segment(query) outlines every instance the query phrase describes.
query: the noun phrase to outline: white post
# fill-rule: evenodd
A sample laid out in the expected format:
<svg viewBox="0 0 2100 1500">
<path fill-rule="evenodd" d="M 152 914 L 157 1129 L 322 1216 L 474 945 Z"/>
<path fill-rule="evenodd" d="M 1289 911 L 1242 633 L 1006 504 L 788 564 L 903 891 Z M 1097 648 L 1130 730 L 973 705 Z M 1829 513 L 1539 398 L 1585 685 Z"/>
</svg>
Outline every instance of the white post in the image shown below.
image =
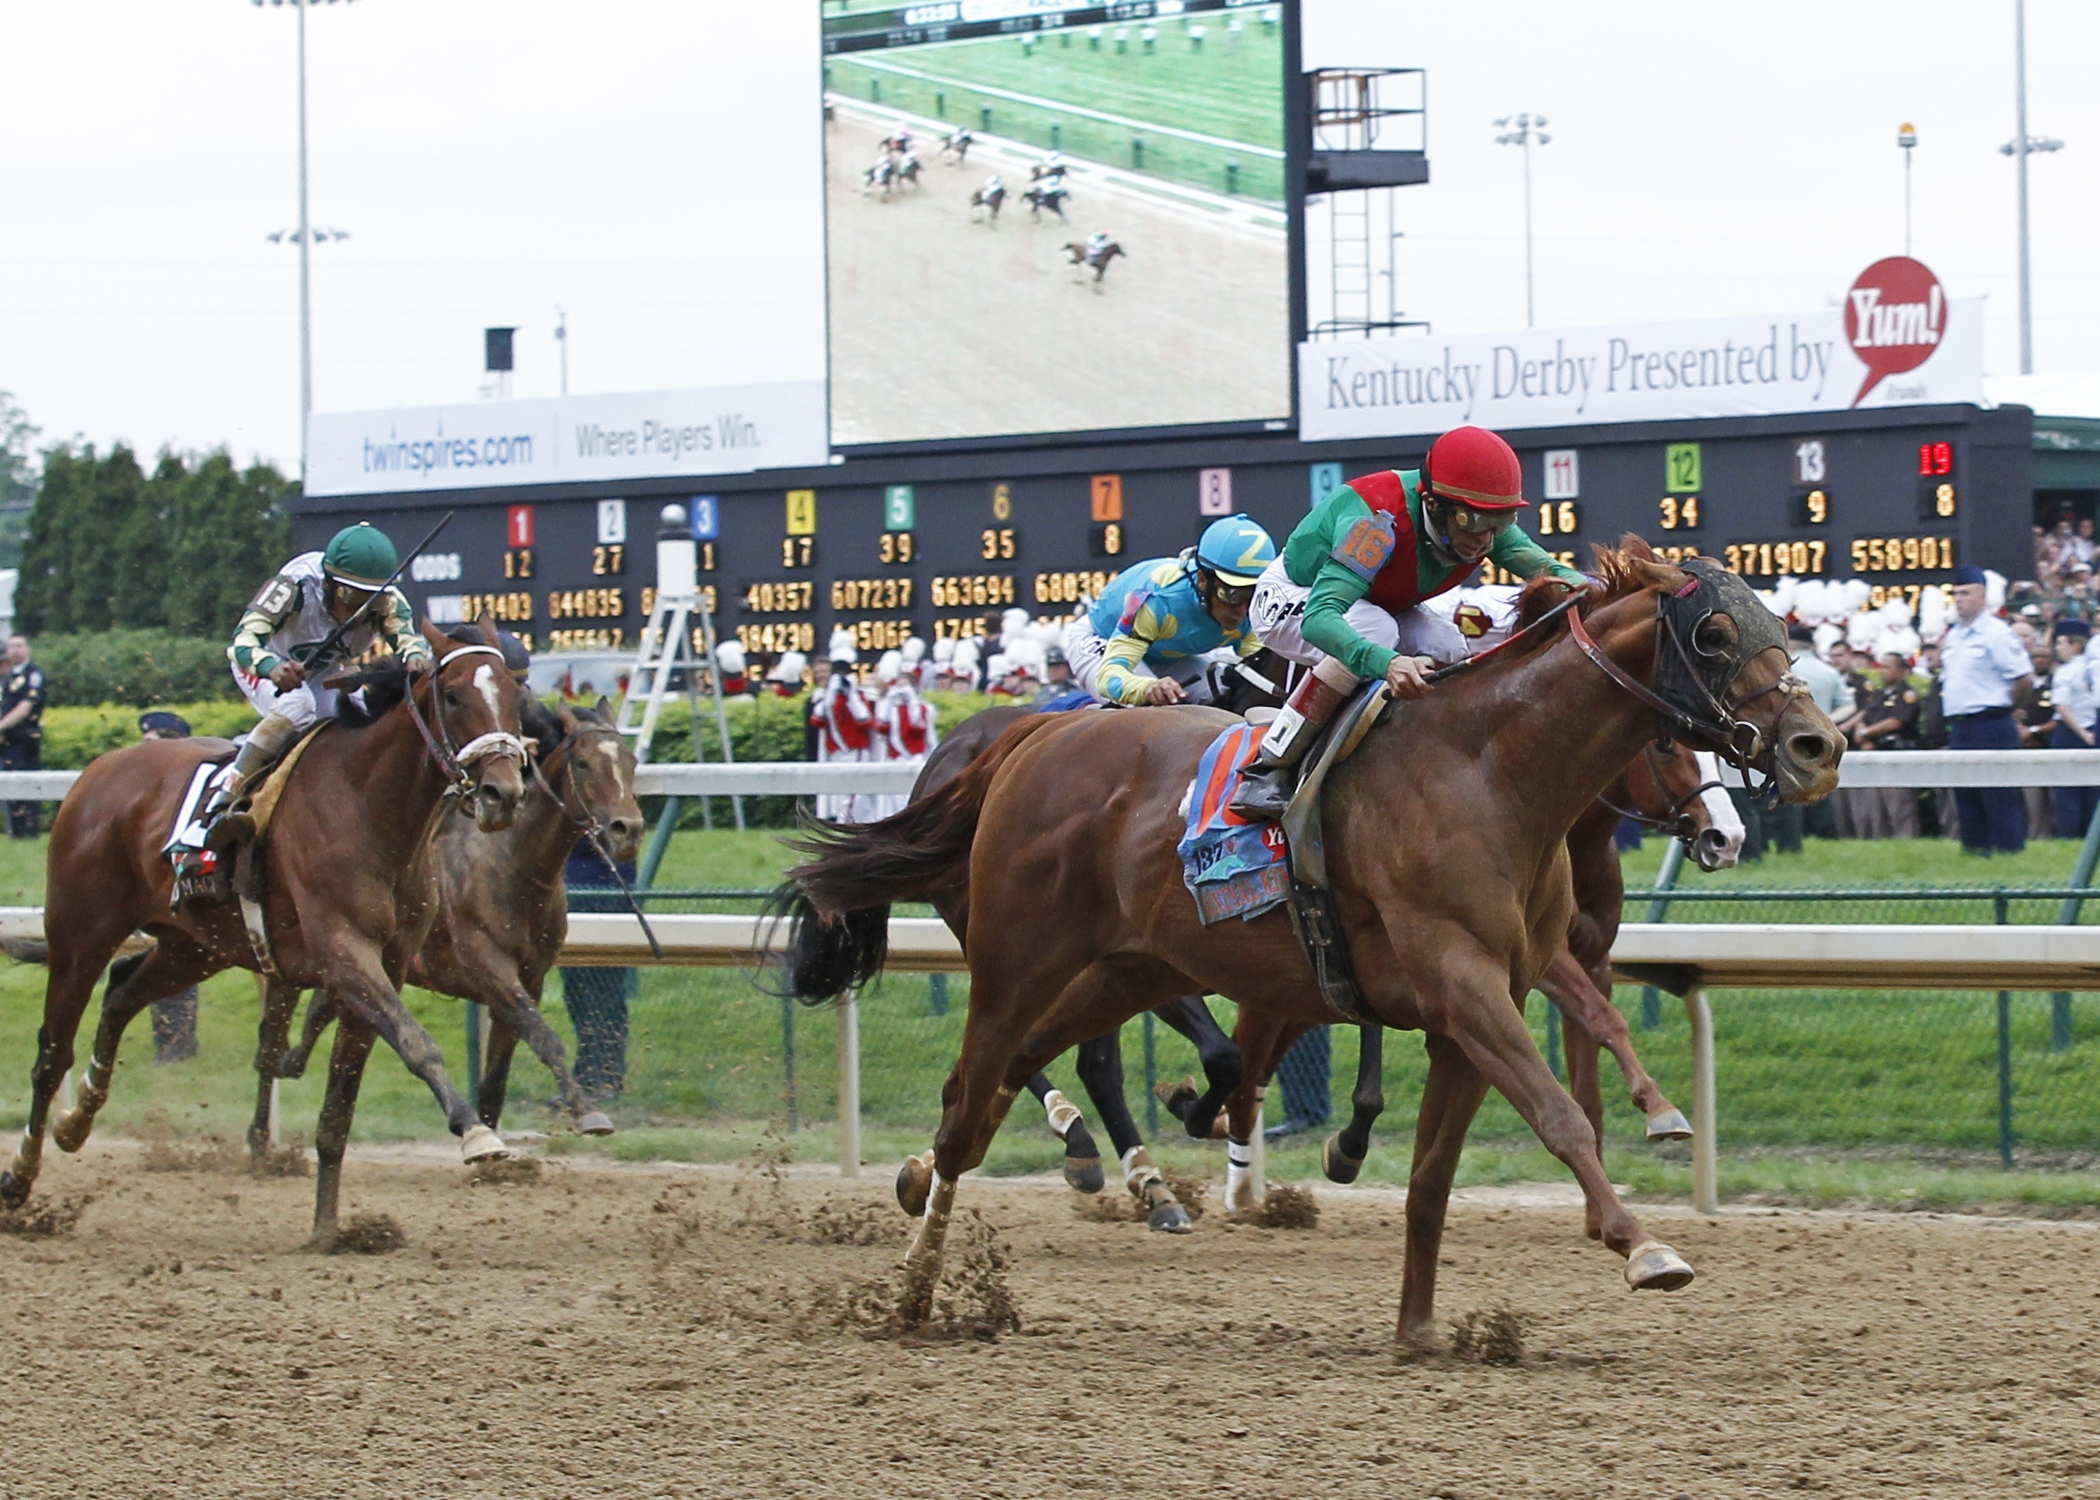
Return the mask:
<svg viewBox="0 0 2100 1500">
<path fill-rule="evenodd" d="M 840 1173 L 844 1177 L 858 1177 L 861 1163 L 860 1058 L 857 992 L 848 988 L 837 1002 L 838 1034 L 837 1061 L 838 1128 Z"/>
<path fill-rule="evenodd" d="M 1710 1007 L 1703 989 L 1693 989 L 1686 997 L 1693 1055 L 1694 1077 L 1693 1201 L 1696 1211 L 1710 1214 L 1719 1212 L 1717 1184 L 1717 1104 L 1715 1090 L 1715 1055 Z"/>
<path fill-rule="evenodd" d="M 2033 372 L 2031 322 L 2028 174 L 2029 143 L 2026 104 L 2024 0 L 2015 0 L 2016 52 L 2016 129 L 2014 151 L 2017 167 L 2018 317 L 2019 327 L 2019 368 L 2022 375 Z"/>
</svg>

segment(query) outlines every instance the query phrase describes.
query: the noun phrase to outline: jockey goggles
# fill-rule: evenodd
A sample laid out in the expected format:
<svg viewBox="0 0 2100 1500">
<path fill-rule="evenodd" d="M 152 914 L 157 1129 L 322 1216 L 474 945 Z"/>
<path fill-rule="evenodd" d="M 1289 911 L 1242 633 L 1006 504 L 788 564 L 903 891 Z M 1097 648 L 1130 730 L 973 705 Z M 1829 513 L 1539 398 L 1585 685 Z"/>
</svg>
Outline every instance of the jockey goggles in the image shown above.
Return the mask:
<svg viewBox="0 0 2100 1500">
<path fill-rule="evenodd" d="M 1427 498 L 1437 507 L 1437 515 L 1448 531 L 1473 536 L 1494 536 L 1513 524 L 1516 518 L 1515 509 L 1484 510 L 1444 498 L 1431 492 Z"/>
</svg>

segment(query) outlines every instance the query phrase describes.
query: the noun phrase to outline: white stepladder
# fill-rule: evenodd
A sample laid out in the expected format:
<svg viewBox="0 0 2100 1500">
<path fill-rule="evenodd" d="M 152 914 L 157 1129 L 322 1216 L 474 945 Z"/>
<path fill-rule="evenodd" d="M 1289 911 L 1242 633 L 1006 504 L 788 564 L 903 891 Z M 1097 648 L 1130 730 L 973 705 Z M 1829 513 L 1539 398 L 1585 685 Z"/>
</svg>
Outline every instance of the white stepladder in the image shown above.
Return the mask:
<svg viewBox="0 0 2100 1500">
<path fill-rule="evenodd" d="M 643 630 L 618 720 L 619 732 L 633 739 L 637 761 L 646 765 L 666 697 L 680 688 L 691 710 L 696 755 L 703 730 L 699 683 L 703 675 L 711 693 L 722 762 L 734 761 L 715 651 L 717 640 L 711 612 L 698 581 L 698 547 L 684 506 L 675 503 L 663 507 L 657 539 L 657 589 L 648 624 Z M 731 798 L 736 829 L 745 828 L 740 798 Z M 671 798 L 664 816 L 675 823 L 678 799 Z"/>
</svg>

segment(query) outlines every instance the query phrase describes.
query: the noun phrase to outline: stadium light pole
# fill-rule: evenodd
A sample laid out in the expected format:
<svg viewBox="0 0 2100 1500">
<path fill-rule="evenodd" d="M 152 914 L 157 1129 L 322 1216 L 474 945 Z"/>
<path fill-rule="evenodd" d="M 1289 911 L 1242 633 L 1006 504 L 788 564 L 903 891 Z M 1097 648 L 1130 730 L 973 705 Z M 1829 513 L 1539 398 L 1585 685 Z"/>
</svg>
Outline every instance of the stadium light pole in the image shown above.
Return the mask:
<svg viewBox="0 0 2100 1500">
<path fill-rule="evenodd" d="M 294 237 L 299 249 L 300 389 L 300 474 L 302 490 L 306 482 L 308 455 L 308 430 L 312 401 L 310 246 L 314 237 L 309 223 L 306 74 L 306 10 L 314 4 L 334 4 L 336 0 L 267 0 L 268 5 L 291 5 L 297 12 L 296 74 L 297 78 L 297 165 L 299 224 Z M 260 9 L 267 1 L 251 0 Z"/>
<path fill-rule="evenodd" d="M 2001 154 L 2016 157 L 2017 171 L 2018 315 L 2021 374 L 2032 374 L 2031 295 L 2028 172 L 2028 156 L 2037 152 L 2060 151 L 2065 143 L 2056 138 L 2031 136 L 2027 129 L 2024 0 L 2015 0 L 2016 60 L 2016 133 L 2013 141 L 1999 147 Z"/>
<path fill-rule="evenodd" d="M 1522 113 L 1499 118 L 1493 123 L 1505 133 L 1495 136 L 1496 144 L 1519 146 L 1523 153 L 1526 328 L 1535 327 L 1531 149 L 1534 143 L 1543 148 L 1553 138 L 1542 129 L 1548 124 L 1546 117 Z"/>
<path fill-rule="evenodd" d="M 1897 143 L 1902 152 L 1904 167 L 1904 257 L 1909 258 L 1912 254 L 1912 158 L 1917 142 L 1917 136 L 1914 124 L 1906 122 L 1899 126 Z"/>
</svg>

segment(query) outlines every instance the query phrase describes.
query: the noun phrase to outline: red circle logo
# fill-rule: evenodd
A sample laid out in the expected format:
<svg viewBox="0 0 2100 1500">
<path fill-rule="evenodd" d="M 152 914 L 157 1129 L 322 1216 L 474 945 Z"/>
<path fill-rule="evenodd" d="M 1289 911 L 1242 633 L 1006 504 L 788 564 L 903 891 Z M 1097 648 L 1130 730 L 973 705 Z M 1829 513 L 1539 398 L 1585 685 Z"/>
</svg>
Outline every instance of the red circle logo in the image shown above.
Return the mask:
<svg viewBox="0 0 2100 1500">
<path fill-rule="evenodd" d="M 1930 269 L 1912 258 L 1897 256 L 1876 261 L 1860 274 L 1846 295 L 1843 323 L 1848 344 L 1867 369 L 1867 376 L 1851 404 L 1854 408 L 1886 377 L 1918 368 L 1937 350 L 1946 329 L 1948 303 L 1942 287 Z"/>
</svg>

